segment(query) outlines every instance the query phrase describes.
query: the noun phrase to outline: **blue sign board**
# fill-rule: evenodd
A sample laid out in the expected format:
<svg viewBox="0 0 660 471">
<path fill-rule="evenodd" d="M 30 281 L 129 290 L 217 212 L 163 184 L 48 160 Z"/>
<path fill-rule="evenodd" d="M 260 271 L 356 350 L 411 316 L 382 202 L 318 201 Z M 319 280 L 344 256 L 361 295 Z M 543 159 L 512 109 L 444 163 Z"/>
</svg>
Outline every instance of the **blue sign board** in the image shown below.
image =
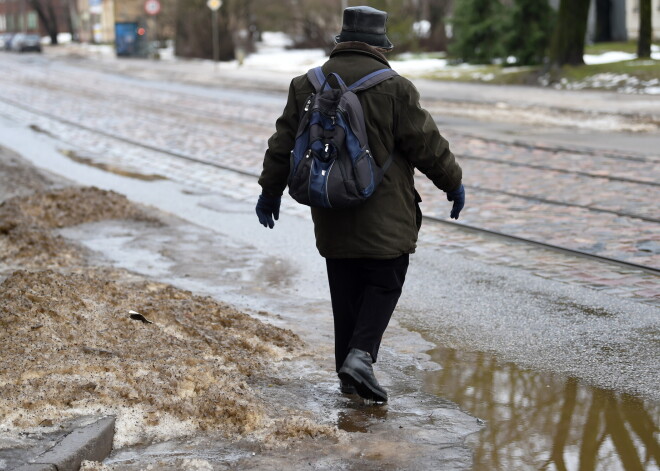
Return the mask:
<svg viewBox="0 0 660 471">
<path fill-rule="evenodd" d="M 115 32 L 116 52 L 118 56 L 134 56 L 138 55 L 139 49 L 137 30 L 138 24 L 129 22 L 127 23 L 115 23 Z"/>
</svg>

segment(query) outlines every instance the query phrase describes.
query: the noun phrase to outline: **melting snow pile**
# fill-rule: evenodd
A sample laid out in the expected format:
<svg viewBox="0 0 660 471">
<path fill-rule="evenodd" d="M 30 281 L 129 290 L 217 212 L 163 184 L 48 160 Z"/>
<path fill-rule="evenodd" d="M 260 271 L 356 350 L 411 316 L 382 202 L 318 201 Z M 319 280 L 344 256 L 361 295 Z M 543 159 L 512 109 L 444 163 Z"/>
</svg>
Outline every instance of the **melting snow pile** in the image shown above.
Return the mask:
<svg viewBox="0 0 660 471">
<path fill-rule="evenodd" d="M 57 190 L 40 191 L 28 196 L 18 196 L 11 198 L 0 205 L 0 258 L 5 264 L 17 267 L 43 267 L 74 266 L 84 264 L 84 255 L 81 249 L 70 244 L 61 237 L 52 233 L 50 229 L 109 219 L 128 218 L 148 220 L 147 216 L 133 206 L 123 195 L 94 188 L 71 187 Z"/>
<path fill-rule="evenodd" d="M 36 272 L 16 271 L 0 285 L 0 342 L 4 346 L 0 369 L 0 415 L 3 427 L 31 428 L 45 420 L 57 422 L 64 418 L 82 414 L 113 413 L 118 415 L 118 445 L 149 439 L 165 439 L 173 436 L 211 429 L 233 434 L 251 433 L 265 426 L 268 419 L 264 405 L 247 383 L 252 375 L 265 371 L 267 359 L 280 359 L 291 353 L 299 343 L 295 335 L 288 331 L 264 324 L 208 297 L 199 297 L 167 285 L 135 279 L 125 272 L 88 269 L 77 273 L 64 274 L 49 270 Z M 128 313 L 136 307 L 149 323 L 131 318 Z"/>
<path fill-rule="evenodd" d="M 53 425 L 72 417 L 89 414 L 113 414 L 117 416 L 115 447 L 213 430 L 227 437 L 251 436 L 268 444 L 302 436 L 336 436 L 336 428 L 320 425 L 299 413 L 269 404 L 253 384 L 277 374 L 276 363 L 299 352 L 301 342 L 294 333 L 263 323 L 209 297 L 201 297 L 165 284 L 149 281 L 120 269 L 91 267 L 83 250 L 51 232 L 52 228 L 114 218 L 132 218 L 159 224 L 121 195 L 93 188 L 67 188 L 11 198 L 0 205 L 0 281 L 0 341 L 0 429 L 7 433 Z M 130 317 L 131 309 L 143 315 Z"/>
</svg>

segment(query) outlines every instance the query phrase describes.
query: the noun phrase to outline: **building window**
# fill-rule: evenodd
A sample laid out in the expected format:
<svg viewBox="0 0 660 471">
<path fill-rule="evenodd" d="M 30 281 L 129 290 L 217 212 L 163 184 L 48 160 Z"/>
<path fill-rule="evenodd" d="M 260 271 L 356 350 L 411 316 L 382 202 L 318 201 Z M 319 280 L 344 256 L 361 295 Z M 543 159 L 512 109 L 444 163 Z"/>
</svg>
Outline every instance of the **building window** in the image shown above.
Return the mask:
<svg viewBox="0 0 660 471">
<path fill-rule="evenodd" d="M 7 25 L 7 29 L 11 32 L 15 31 L 14 30 L 14 19 L 13 15 L 9 14 L 6 19 Z"/>
<path fill-rule="evenodd" d="M 38 25 L 37 22 L 37 13 L 32 11 L 28 13 L 27 18 L 27 29 L 30 30 L 36 30 Z"/>
<path fill-rule="evenodd" d="M 6 31 L 6 19 L 5 15 L 0 15 L 0 31 L 2 31 L 2 32 Z M 3 1 L 1 0 L 0 0 L 1 3 Z"/>
</svg>

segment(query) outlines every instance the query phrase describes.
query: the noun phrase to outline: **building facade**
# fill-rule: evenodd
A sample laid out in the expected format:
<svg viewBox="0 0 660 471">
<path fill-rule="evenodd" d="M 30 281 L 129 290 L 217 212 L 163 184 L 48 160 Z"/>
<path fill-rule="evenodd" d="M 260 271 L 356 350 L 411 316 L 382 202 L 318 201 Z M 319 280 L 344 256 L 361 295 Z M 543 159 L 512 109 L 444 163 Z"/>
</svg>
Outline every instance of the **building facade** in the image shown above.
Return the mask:
<svg viewBox="0 0 660 471">
<path fill-rule="evenodd" d="M 47 32 L 36 11 L 28 0 L 0 0 L 0 33 L 22 33 L 37 34 L 41 36 L 46 36 Z M 75 4 L 70 0 L 41 0 L 41 3 L 45 9 L 46 13 L 57 25 L 57 30 L 61 33 L 71 33 L 73 19 L 76 15 L 75 10 Z"/>
<path fill-rule="evenodd" d="M 79 38 L 81 42 L 96 43 L 112 43 L 114 40 L 114 0 L 76 0 L 79 14 Z"/>
<path fill-rule="evenodd" d="M 28 0 L 0 0 L 0 33 L 10 32 L 11 33 L 20 33 L 43 34 L 44 32 L 41 27 L 37 13 L 29 4 Z"/>
<path fill-rule="evenodd" d="M 639 32 L 639 6 L 640 0 L 625 0 L 626 6 L 625 5 L 626 16 L 626 25 L 628 33 L 630 39 L 637 39 Z M 652 4 L 652 24 L 654 33 L 654 37 L 656 40 L 660 40 L 660 0 L 651 0 Z"/>
</svg>

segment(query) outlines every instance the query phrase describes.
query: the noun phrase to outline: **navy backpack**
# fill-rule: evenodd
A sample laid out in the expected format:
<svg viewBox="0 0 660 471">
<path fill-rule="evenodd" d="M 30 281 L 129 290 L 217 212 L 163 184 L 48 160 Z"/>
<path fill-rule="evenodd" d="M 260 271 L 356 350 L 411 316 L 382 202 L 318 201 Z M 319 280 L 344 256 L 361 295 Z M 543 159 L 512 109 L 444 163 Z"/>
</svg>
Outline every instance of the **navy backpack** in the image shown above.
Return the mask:
<svg viewBox="0 0 660 471">
<path fill-rule="evenodd" d="M 337 73 L 324 75 L 320 66 L 307 72 L 307 76 L 316 91 L 306 102 L 296 135 L 294 148 L 291 152 L 290 173 L 288 181 L 289 193 L 299 203 L 314 207 L 327 208 L 344 208 L 360 204 L 372 195 L 393 160 L 391 155 L 381 169 L 377 164 L 371 153 L 368 143 L 363 109 L 356 94 L 399 74 L 389 68 L 378 70 L 347 86 Z M 331 88 L 328 81 L 332 77 L 336 78 L 339 89 Z"/>
</svg>

